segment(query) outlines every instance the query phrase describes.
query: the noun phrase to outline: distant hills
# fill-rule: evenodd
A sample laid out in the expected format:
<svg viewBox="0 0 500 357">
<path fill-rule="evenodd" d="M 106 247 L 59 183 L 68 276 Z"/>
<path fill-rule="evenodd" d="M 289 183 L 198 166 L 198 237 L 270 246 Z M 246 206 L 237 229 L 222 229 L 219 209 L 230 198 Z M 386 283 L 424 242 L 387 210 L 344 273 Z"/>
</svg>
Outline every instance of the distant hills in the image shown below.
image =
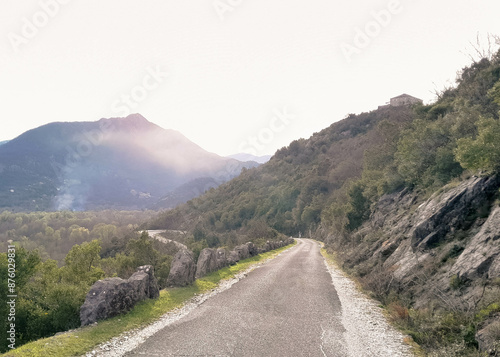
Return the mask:
<svg viewBox="0 0 500 357">
<path fill-rule="evenodd" d="M 251 154 L 243 153 L 233 154 L 227 157 L 232 158 L 241 161 L 254 161 L 260 164 L 263 164 L 267 162 L 271 159 L 272 155 L 256 156 Z"/>
<path fill-rule="evenodd" d="M 206 151 L 176 131 L 164 129 L 150 122 L 138 113 L 124 118 L 101 119 L 95 122 L 63 122 L 51 123 L 26 132 L 13 140 L 0 145 L 0 208 L 19 210 L 80 210 L 112 208 L 117 209 L 140 209 L 154 207 L 169 208 L 186 201 L 204 192 L 203 187 L 214 187 L 238 175 L 242 169 L 258 166 L 256 162 L 243 162 L 230 158 L 224 158 Z M 197 180 L 201 178 L 206 181 L 201 189 Z M 188 189 L 190 181 L 195 189 Z"/>
</svg>

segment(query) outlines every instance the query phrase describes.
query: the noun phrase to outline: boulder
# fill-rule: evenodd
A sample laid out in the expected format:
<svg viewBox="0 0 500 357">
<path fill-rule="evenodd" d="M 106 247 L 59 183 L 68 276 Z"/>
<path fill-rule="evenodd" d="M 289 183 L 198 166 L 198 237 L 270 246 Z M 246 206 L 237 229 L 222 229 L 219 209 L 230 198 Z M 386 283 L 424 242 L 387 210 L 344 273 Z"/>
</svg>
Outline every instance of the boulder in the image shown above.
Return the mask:
<svg viewBox="0 0 500 357">
<path fill-rule="evenodd" d="M 257 248 L 257 254 L 262 254 L 266 252 L 266 249 L 264 248 Z"/>
<path fill-rule="evenodd" d="M 195 278 L 199 278 L 208 274 L 209 273 L 214 271 L 218 269 L 217 262 L 217 254 L 215 249 L 206 248 L 201 251 L 198 259 L 196 271 Z"/>
<path fill-rule="evenodd" d="M 196 268 L 196 264 L 194 260 L 194 254 L 190 251 L 184 249 L 177 252 L 172 262 L 167 282 L 168 286 L 179 287 L 186 286 L 192 284 L 195 279 Z"/>
<path fill-rule="evenodd" d="M 80 315 L 81 325 L 85 326 L 101 320 L 115 316 L 130 310 L 140 301 L 150 298 L 158 298 L 159 292 L 156 278 L 155 278 L 152 266 L 148 265 L 139 267 L 137 271 L 127 280 L 119 278 L 109 278 L 101 280 L 93 284 L 80 310 Z"/>
<path fill-rule="evenodd" d="M 257 248 L 254 244 L 253 242 L 247 242 L 246 244 L 248 249 L 249 255 L 252 256 L 256 256 L 258 253 Z"/>
<path fill-rule="evenodd" d="M 247 259 L 250 256 L 248 246 L 245 244 L 234 247 L 234 251 L 238 254 L 239 258 L 239 260 Z"/>
<path fill-rule="evenodd" d="M 226 250 L 222 248 L 218 248 L 216 251 L 216 259 L 217 269 L 220 269 L 228 265 L 227 258 L 227 254 Z"/>
<path fill-rule="evenodd" d="M 238 252 L 237 253 L 234 249 L 233 251 L 229 252 L 227 259 L 227 263 L 230 265 L 233 265 L 237 263 L 240 259 Z"/>
<path fill-rule="evenodd" d="M 138 273 L 143 273 L 147 274 L 149 278 L 148 283 L 146 287 L 146 291 L 147 297 L 151 299 L 155 299 L 159 297 L 159 288 L 157 280 L 154 274 L 154 268 L 150 265 L 145 265 L 137 268 L 137 271 L 129 279 L 129 281 L 137 280 L 139 276 L 143 277 Z"/>
</svg>

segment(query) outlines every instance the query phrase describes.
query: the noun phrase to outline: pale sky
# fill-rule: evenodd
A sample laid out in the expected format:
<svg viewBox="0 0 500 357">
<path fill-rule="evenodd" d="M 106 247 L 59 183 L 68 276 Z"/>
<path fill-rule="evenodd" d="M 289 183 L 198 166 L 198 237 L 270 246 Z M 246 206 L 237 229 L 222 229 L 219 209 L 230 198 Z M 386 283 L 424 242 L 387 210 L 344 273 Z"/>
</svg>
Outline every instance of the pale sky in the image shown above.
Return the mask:
<svg viewBox="0 0 500 357">
<path fill-rule="evenodd" d="M 259 155 L 269 154 L 299 138 L 305 138 L 347 115 L 375 109 L 392 97 L 406 92 L 427 102 L 434 100 L 434 92 L 454 83 L 457 70 L 469 64 L 477 34 L 484 39 L 488 33 L 500 35 L 500 0 L 386 0 L 380 1 L 350 0 L 141 0 L 0 0 L 0 93 L 2 112 L 0 140 L 12 139 L 27 130 L 54 121 L 93 121 L 137 112 L 164 128 L 177 130 L 206 150 L 223 156 L 244 151 Z"/>
</svg>

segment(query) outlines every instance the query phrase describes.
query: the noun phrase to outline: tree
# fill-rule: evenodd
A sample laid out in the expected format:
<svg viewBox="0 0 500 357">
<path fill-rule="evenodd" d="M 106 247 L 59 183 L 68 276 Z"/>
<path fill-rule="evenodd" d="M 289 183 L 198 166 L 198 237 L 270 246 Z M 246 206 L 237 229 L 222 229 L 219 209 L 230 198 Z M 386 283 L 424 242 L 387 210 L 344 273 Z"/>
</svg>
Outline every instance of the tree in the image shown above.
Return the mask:
<svg viewBox="0 0 500 357">
<path fill-rule="evenodd" d="M 364 195 L 364 188 L 362 184 L 358 182 L 353 183 L 348 191 L 349 201 L 350 207 L 347 213 L 347 217 L 348 221 L 347 228 L 351 231 L 361 226 L 364 221 L 369 217 L 369 212 L 370 202 Z"/>
<path fill-rule="evenodd" d="M 98 240 L 92 240 L 94 241 L 82 243 L 81 245 L 75 245 L 69 252 L 65 258 L 66 279 L 73 283 L 77 283 L 81 282 L 87 284 L 92 284 L 104 276 L 104 272 L 99 268 L 97 266 L 100 260 L 100 255 L 101 247 Z"/>
<path fill-rule="evenodd" d="M 145 230 L 138 239 L 132 239 L 128 242 L 127 246 L 127 250 L 130 256 L 134 258 L 136 262 L 136 266 L 147 265 L 151 265 L 156 266 L 158 262 L 159 258 L 159 252 L 153 247 L 153 241 Z"/>
<path fill-rule="evenodd" d="M 500 105 L 500 80 L 495 83 L 495 84 L 488 92 L 488 94 L 489 98 L 499 105 Z"/>
<path fill-rule="evenodd" d="M 458 162 L 466 169 L 477 171 L 481 170 L 490 173 L 500 172 L 500 121 L 492 118 L 487 119 L 481 119 L 478 123 L 478 134 L 475 139 L 469 138 L 463 138 L 458 140 L 455 152 L 455 156 Z"/>
</svg>

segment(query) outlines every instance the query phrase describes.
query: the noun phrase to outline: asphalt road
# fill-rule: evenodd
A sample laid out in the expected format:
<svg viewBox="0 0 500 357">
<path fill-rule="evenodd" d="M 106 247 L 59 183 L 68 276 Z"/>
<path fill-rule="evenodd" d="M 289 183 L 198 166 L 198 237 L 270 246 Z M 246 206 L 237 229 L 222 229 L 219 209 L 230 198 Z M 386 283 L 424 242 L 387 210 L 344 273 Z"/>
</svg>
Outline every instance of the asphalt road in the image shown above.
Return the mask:
<svg viewBox="0 0 500 357">
<path fill-rule="evenodd" d="M 298 244 L 278 257 L 249 273 L 247 277 L 236 284 L 231 288 L 211 298 L 183 318 L 161 330 L 147 340 L 140 346 L 126 356 L 282 356 L 290 357 L 301 356 L 348 356 L 346 343 L 343 337 L 344 329 L 341 322 L 341 305 L 317 243 L 306 239 L 299 239 Z"/>
</svg>

